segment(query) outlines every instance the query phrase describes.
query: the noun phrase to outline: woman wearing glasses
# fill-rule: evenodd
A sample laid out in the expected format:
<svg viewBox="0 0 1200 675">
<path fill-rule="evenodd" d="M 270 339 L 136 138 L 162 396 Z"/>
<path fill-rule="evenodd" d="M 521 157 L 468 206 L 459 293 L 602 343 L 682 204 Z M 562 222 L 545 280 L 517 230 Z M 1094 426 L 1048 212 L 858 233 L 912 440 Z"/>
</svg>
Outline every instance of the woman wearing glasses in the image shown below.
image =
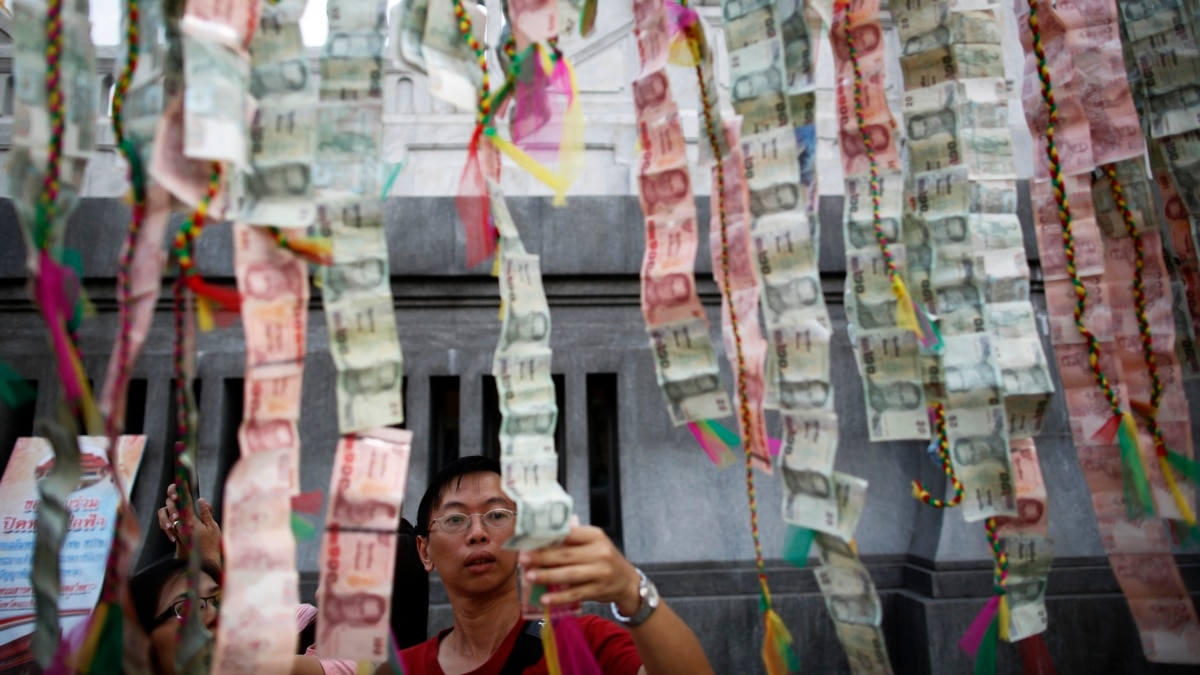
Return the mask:
<svg viewBox="0 0 1200 675">
<path fill-rule="evenodd" d="M 159 525 L 170 541 L 177 543 L 177 557 L 158 561 L 130 579 L 130 591 L 134 598 L 139 621 L 150 638 L 150 662 L 155 674 L 173 674 L 178 627 L 186 611 L 187 565 L 186 552 L 178 542 L 177 526 L 191 510 L 179 511 L 177 487 L 173 484 L 168 487 L 165 504 L 158 512 Z M 420 643 L 427 637 L 429 578 L 418 555 L 413 526 L 402 518 L 399 531 L 389 623 L 401 649 Z M 198 591 L 205 625 L 214 633 L 221 601 L 220 528 L 213 516 L 211 505 L 201 497 L 197 503 L 199 514 L 190 517 L 203 564 Z M 302 603 L 297 614 L 298 652 L 293 661 L 291 675 L 352 675 L 358 671 L 355 661 L 320 659 L 314 649 L 317 607 Z M 336 612 L 350 621 L 374 613 L 369 622 L 377 621 L 384 610 L 382 603 L 352 596 L 340 599 Z"/>
</svg>

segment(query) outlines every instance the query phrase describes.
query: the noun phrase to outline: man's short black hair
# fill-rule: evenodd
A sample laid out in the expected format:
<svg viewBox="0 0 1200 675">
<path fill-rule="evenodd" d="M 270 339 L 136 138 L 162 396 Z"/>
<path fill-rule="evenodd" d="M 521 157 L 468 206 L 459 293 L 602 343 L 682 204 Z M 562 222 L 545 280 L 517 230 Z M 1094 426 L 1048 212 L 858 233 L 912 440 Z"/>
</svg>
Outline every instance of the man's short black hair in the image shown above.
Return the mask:
<svg viewBox="0 0 1200 675">
<path fill-rule="evenodd" d="M 453 481 L 457 487 L 464 476 L 480 473 L 494 473 L 501 476 L 501 466 L 496 459 L 480 455 L 473 455 L 460 458 L 448 464 L 439 471 L 428 487 L 419 504 L 417 517 L 416 532 L 419 536 L 428 537 L 431 513 L 440 503 L 445 492 Z"/>
</svg>

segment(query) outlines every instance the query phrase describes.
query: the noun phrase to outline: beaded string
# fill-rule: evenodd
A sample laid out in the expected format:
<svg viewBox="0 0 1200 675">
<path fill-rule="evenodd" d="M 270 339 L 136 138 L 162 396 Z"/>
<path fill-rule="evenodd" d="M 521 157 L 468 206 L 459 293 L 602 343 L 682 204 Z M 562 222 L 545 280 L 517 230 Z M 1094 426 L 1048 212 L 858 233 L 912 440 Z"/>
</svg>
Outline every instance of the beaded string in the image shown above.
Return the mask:
<svg viewBox="0 0 1200 675">
<path fill-rule="evenodd" d="M 935 419 L 935 426 L 937 437 L 938 454 L 941 461 L 943 470 L 954 491 L 954 497 L 948 501 L 936 498 L 927 490 L 919 480 L 912 480 L 912 492 L 913 496 L 929 506 L 936 508 L 953 508 L 960 504 L 964 495 L 964 488 L 955 471 L 950 459 L 945 410 L 943 405 L 939 402 L 929 408 Z"/>
<path fill-rule="evenodd" d="M 1132 287 L 1135 304 L 1135 312 L 1142 346 L 1143 356 L 1151 381 L 1151 392 L 1149 426 L 1154 438 L 1156 453 L 1165 454 L 1165 446 L 1162 433 L 1157 421 L 1158 408 L 1164 392 L 1153 349 L 1153 338 L 1147 314 L 1144 281 L 1144 249 L 1140 230 L 1124 196 L 1123 188 L 1118 178 L 1115 164 L 1110 163 L 1102 167 L 1110 182 L 1112 195 L 1117 206 L 1121 213 L 1127 231 L 1133 243 L 1135 258 L 1135 266 Z"/>
<path fill-rule="evenodd" d="M 723 159 L 718 156 L 715 163 L 717 182 L 717 198 L 720 227 L 723 294 L 728 311 L 736 349 L 737 385 L 743 429 L 748 436 L 753 428 L 753 419 L 746 391 L 746 366 L 737 311 L 732 299 L 729 257 L 728 230 Z M 743 445 L 745 456 L 746 478 L 752 538 L 758 579 L 762 592 L 765 609 L 771 609 L 771 599 L 758 522 L 758 509 L 755 483 L 753 455 L 749 438 L 744 438 Z M 696 68 L 704 114 L 706 131 L 710 145 L 714 150 L 720 147 L 715 126 L 712 95 L 707 89 L 701 65 L 697 64 Z"/>
<path fill-rule="evenodd" d="M 1053 91 L 1037 15 L 1037 0 L 1028 0 L 1030 9 L 1028 21 L 1031 31 L 1042 95 L 1048 114 L 1046 134 L 1051 181 L 1059 212 L 1059 219 L 1063 229 L 1063 241 L 1068 273 L 1075 290 L 1077 301 L 1073 312 L 1076 329 L 1087 341 L 1088 361 L 1093 378 L 1102 391 L 1114 416 L 1121 419 L 1123 412 L 1117 394 L 1100 366 L 1100 348 L 1098 340 L 1083 320 L 1088 293 L 1078 274 L 1075 262 L 1075 246 L 1072 225 L 1072 217 L 1055 137 L 1058 120 L 1058 110 Z"/>
<path fill-rule="evenodd" d="M 993 573 L 994 577 L 993 590 L 995 595 L 1000 598 L 1000 624 L 999 631 L 1001 637 L 1007 639 L 1008 627 L 1007 604 L 1006 597 L 1009 572 L 1009 560 L 1001 545 L 996 518 L 992 517 L 985 520 L 985 530 L 994 560 L 994 568 Z"/>
<path fill-rule="evenodd" d="M 474 52 L 482 74 L 481 83 L 479 90 L 479 99 L 477 117 L 477 129 L 483 126 L 491 109 L 490 90 L 490 82 L 486 56 L 486 49 L 473 34 L 471 20 L 463 6 L 462 0 L 453 0 L 454 13 L 458 21 L 458 26 L 460 33 L 467 44 Z"/>
<path fill-rule="evenodd" d="M 198 279 L 199 276 L 195 268 L 194 251 L 195 242 L 202 232 L 207 220 L 208 209 L 219 190 L 223 169 L 219 163 L 214 162 L 209 176 L 205 194 L 197 205 L 191 216 L 185 220 L 175 238 L 173 246 L 180 268 L 180 280 L 188 286 L 188 279 Z"/>
<path fill-rule="evenodd" d="M 60 189 L 60 164 L 63 141 L 64 121 L 64 105 L 61 81 L 61 60 L 63 45 L 62 22 L 62 0 L 49 0 L 47 4 L 46 33 L 46 64 L 45 81 L 50 128 L 50 135 L 47 151 L 47 171 L 43 181 L 43 188 L 39 198 L 38 220 L 35 237 L 38 247 L 44 249 L 50 246 L 51 225 L 55 219 Z"/>
<path fill-rule="evenodd" d="M 1164 390 L 1154 351 L 1153 337 L 1146 308 L 1144 280 L 1144 246 L 1140 230 L 1124 196 L 1123 188 L 1119 180 L 1115 164 L 1109 163 L 1102 167 L 1110 182 L 1111 191 L 1133 244 L 1135 256 L 1135 270 L 1132 287 L 1135 304 L 1135 310 L 1144 361 L 1151 381 L 1151 398 L 1146 417 L 1154 443 L 1155 454 L 1160 463 L 1169 490 L 1184 520 L 1190 525 L 1195 524 L 1195 517 L 1179 490 L 1167 460 L 1168 452 L 1158 418 L 1159 408 Z"/>
</svg>

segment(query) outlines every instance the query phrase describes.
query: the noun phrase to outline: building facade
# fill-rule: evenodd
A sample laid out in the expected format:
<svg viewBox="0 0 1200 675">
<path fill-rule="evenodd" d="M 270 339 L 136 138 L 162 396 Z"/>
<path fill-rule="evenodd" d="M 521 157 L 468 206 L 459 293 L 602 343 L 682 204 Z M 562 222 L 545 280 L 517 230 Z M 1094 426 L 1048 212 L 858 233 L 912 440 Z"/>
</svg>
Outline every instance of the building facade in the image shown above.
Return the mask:
<svg viewBox="0 0 1200 675">
<path fill-rule="evenodd" d="M 699 634 L 718 673 L 760 672 L 759 647 L 762 639 L 744 470 L 713 467 L 685 429 L 672 427 L 659 391 L 640 309 L 638 276 L 645 236 L 636 193 L 636 137 L 630 85 L 638 65 L 629 10 L 604 1 L 593 37 L 563 45 L 576 66 L 587 121 L 585 170 L 564 209 L 551 207 L 548 190 L 515 166 L 505 167 L 504 184 L 526 248 L 540 255 L 553 321 L 554 374 L 558 386 L 560 474 L 582 520 L 604 528 Z M 496 452 L 499 416 L 490 368 L 499 330 L 497 283 L 487 265 L 468 270 L 453 198 L 474 119 L 430 98 L 426 77 L 393 64 L 386 75 L 385 158 L 404 166 L 385 204 L 396 320 L 404 354 L 406 426 L 415 433 L 404 511 L 410 521 L 431 474 L 456 456 Z M 916 477 L 939 492 L 942 476 L 919 442 L 868 443 L 862 389 L 848 341 L 841 301 L 845 276 L 840 177 L 831 118 L 823 118 L 820 159 L 823 286 L 835 327 L 832 356 L 841 429 L 838 469 L 870 480 L 868 502 L 856 540 L 884 603 L 884 628 L 893 665 L 901 673 L 968 673 L 972 662 L 957 649 L 958 638 L 991 594 L 991 559 L 981 525 L 964 523 L 958 512 L 929 509 L 911 497 L 909 482 Z M 1061 673 L 1176 672 L 1145 662 L 1127 605 L 1107 564 L 1058 393 L 1045 431 L 1037 441 L 1050 499 L 1050 530 L 1058 554 L 1046 597 L 1051 627 L 1045 637 Z M 87 373 L 99 385 L 115 337 L 115 266 L 128 221 L 125 170 L 114 147 L 108 114 L 117 50 L 101 47 L 97 53 L 99 153 L 90 168 L 84 198 L 71 220 L 66 244 L 83 253 L 86 289 L 97 310 L 78 333 Z M 24 252 L 5 177 L 0 181 L 0 356 L 38 386 L 36 402 L 15 410 L 0 405 L 0 458 L 6 461 L 15 438 L 31 433 L 35 416 L 52 414 L 58 393 L 43 323 L 25 291 Z M 126 429 L 148 435 L 147 453 L 133 495 L 147 536 L 139 560 L 150 561 L 170 550 L 153 517 L 173 476 L 172 332 L 169 300 L 165 294 L 133 379 Z M 243 335 L 237 324 L 198 337 L 196 390 L 200 406 L 199 489 L 221 516 L 223 479 L 238 454 L 236 431 L 242 415 Z M 761 531 L 775 604 L 793 634 L 806 673 L 849 671 L 812 573 L 783 563 L 782 491 L 776 478 L 758 473 L 757 480 Z M 331 358 L 318 291 L 310 305 L 302 426 L 302 490 L 327 490 L 337 437 Z M 230 225 L 225 223 L 208 226 L 199 246 L 199 268 L 206 277 L 229 282 L 234 276 Z M 0 153 L 9 148 L 12 119 L 12 47 L 0 45 Z M 697 92 L 689 70 L 671 73 L 694 158 Z M 1044 341 L 1049 349 L 1027 190 L 1022 191 L 1021 213 Z M 719 298 L 711 279 L 707 237 L 701 237 L 698 265 L 701 293 L 715 328 L 719 323 Z M 298 545 L 303 597 L 311 600 L 315 588 L 319 542 Z M 1200 555 L 1184 552 L 1177 559 L 1189 588 L 1200 591 Z M 444 592 L 434 583 L 431 628 L 447 626 L 450 616 Z M 719 49 L 723 45 L 715 0 L 699 3 Z M 1016 649 L 1001 648 L 1000 673 L 1020 670 Z M 707 193 L 707 170 L 692 169 L 697 194 Z M 824 72 L 823 100 L 832 104 L 832 76 Z M 708 198 L 699 197 L 700 223 L 708 223 Z"/>
</svg>

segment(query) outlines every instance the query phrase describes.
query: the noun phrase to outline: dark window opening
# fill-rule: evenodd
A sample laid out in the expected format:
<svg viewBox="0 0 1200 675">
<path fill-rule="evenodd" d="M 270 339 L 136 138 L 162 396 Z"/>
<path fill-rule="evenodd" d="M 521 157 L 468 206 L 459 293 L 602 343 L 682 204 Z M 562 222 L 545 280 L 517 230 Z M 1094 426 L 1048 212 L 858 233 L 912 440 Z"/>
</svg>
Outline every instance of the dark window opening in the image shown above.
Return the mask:
<svg viewBox="0 0 1200 675">
<path fill-rule="evenodd" d="M 124 435 L 139 435 L 144 434 L 148 384 L 146 379 L 139 378 L 130 380 L 128 387 L 126 406 L 124 420 Z"/>
<path fill-rule="evenodd" d="M 38 382 L 33 380 L 26 381 L 32 390 L 32 395 L 24 402 L 19 405 L 11 407 L 5 402 L 0 401 L 0 456 L 3 460 L 1 466 L 6 468 L 14 446 L 18 438 L 32 436 L 36 410 Z"/>
<path fill-rule="evenodd" d="M 617 547 L 623 550 L 620 487 L 618 428 L 617 376 L 612 373 L 587 374 L 586 382 L 587 394 L 587 421 L 589 476 L 589 499 L 591 524 L 604 530 Z"/>
<path fill-rule="evenodd" d="M 431 376 L 430 381 L 430 445 L 429 478 L 431 482 L 442 467 L 459 458 L 460 450 L 460 380 L 458 376 Z"/>
<path fill-rule="evenodd" d="M 239 429 L 243 419 L 244 410 L 245 380 L 241 378 L 228 378 L 223 381 L 221 408 L 218 458 L 217 489 L 213 492 L 214 504 L 214 516 L 220 523 L 222 516 L 224 484 L 229 472 L 240 456 Z"/>
<path fill-rule="evenodd" d="M 407 388 L 408 380 L 407 376 L 402 376 L 401 387 L 402 408 L 404 421 L 396 424 L 388 425 L 392 428 L 401 429 L 407 429 L 409 417 L 409 401 Z"/>
</svg>

